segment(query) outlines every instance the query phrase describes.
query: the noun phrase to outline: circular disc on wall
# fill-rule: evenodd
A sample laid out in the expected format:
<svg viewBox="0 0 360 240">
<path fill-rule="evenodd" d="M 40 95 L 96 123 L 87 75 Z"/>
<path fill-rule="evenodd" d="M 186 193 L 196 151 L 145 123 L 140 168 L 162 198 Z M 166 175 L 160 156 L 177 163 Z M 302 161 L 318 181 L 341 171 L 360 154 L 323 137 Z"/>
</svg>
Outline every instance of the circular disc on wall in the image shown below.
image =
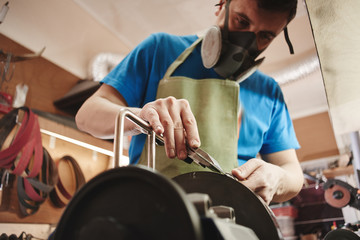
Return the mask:
<svg viewBox="0 0 360 240">
<path fill-rule="evenodd" d="M 325 190 L 324 197 L 327 203 L 332 206 L 337 208 L 341 208 L 344 207 L 350 203 L 351 197 L 350 192 L 345 188 L 339 185 L 336 184 L 331 187 Z"/>
</svg>

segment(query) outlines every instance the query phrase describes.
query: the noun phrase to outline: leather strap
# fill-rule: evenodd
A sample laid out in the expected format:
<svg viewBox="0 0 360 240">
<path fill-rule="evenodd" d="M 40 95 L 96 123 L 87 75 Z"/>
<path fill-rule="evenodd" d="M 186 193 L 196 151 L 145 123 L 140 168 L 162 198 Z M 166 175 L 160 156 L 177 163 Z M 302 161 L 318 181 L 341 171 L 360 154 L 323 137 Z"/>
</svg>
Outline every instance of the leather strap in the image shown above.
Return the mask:
<svg viewBox="0 0 360 240">
<path fill-rule="evenodd" d="M 28 174 L 28 177 L 32 178 L 38 175 L 40 171 L 43 159 L 42 145 L 40 129 L 37 116 L 34 116 L 35 120 L 31 134 L 31 138 L 28 143 L 26 143 L 22 150 L 20 159 L 19 160 L 14 169 L 12 172 L 16 175 L 20 175 L 24 173 L 25 170 L 29 165 L 30 160 L 33 156 L 33 165 L 31 170 Z"/>
<path fill-rule="evenodd" d="M 43 203 L 53 189 L 58 179 L 58 174 L 56 165 L 50 155 L 44 147 L 43 149 L 38 118 L 29 108 L 25 107 L 14 109 L 4 116 L 0 121 L 0 145 L 3 149 L 0 153 L 0 167 L 8 169 L 13 174 L 17 175 L 17 188 L 20 211 L 23 216 L 33 215 L 37 211 L 41 203 Z M 19 128 L 17 124 L 19 118 L 20 110 L 24 112 Z M 6 140 L 12 140 L 8 147 L 4 149 Z"/>
<path fill-rule="evenodd" d="M 35 178 L 24 178 L 24 181 L 25 191 L 30 198 L 35 201 L 42 202 L 40 201 L 46 200 L 45 199 L 50 191 L 52 191 L 56 183 L 56 180 L 54 180 L 54 173 L 50 174 L 49 173 L 49 169 L 53 169 L 55 165 L 55 164 L 48 153 L 46 149 L 44 147 L 44 154 L 43 156 L 44 160 L 42 166 L 42 170 L 39 175 Z M 33 184 L 30 183 L 32 182 Z"/>
<path fill-rule="evenodd" d="M 24 183 L 23 181 L 23 177 L 19 176 L 17 176 L 17 191 L 21 215 L 25 217 L 31 215 L 32 215 L 38 211 L 39 207 L 40 204 L 31 200 L 27 195 L 25 191 Z"/>
<path fill-rule="evenodd" d="M 42 145 L 40 129 L 37 116 L 28 108 L 23 107 L 15 109 L 1 119 L 0 124 L 4 124 L 8 128 L 0 128 L 0 142 L 2 147 L 5 140 L 9 136 L 16 124 L 17 118 L 20 109 L 25 111 L 25 114 L 19 130 L 15 135 L 15 137 L 11 136 L 14 139 L 8 148 L 0 151 L 0 167 L 11 169 L 13 174 L 18 175 L 27 174 L 30 179 L 38 175 L 40 171 L 43 159 Z M 30 161 L 33 156 L 33 161 L 31 165 Z M 30 165 L 32 166 L 31 170 L 28 169 Z"/>
<path fill-rule="evenodd" d="M 9 168 L 14 160 L 15 160 L 17 156 L 25 145 L 29 142 L 34 125 L 36 119 L 34 113 L 28 108 L 23 107 L 22 109 L 25 111 L 24 117 L 21 123 L 21 126 L 12 143 L 9 147 L 1 151 L 0 152 L 0 167 L 2 167 Z M 16 109 L 19 110 L 20 108 Z"/>
<path fill-rule="evenodd" d="M 1 149 L 7 137 L 10 133 L 14 127 L 16 123 L 17 113 L 17 109 L 14 109 L 0 119 L 0 149 Z"/>
<path fill-rule="evenodd" d="M 34 163 L 33 167 L 28 175 L 29 179 L 30 178 L 37 176 L 39 174 L 43 161 L 43 149 L 40 130 L 38 119 L 38 118 L 36 115 L 35 118 L 36 122 L 35 120 L 33 131 L 33 136 L 35 139 L 35 146 L 33 147 L 34 157 Z"/>
<path fill-rule="evenodd" d="M 69 200 L 71 199 L 73 195 L 68 192 L 65 188 L 59 176 L 58 182 L 56 186 L 53 191 L 50 192 L 49 197 L 51 201 L 56 207 L 61 208 L 65 207 L 67 203 L 66 203 L 61 199 L 60 195 L 62 195 L 65 199 Z M 75 192 L 79 190 L 85 183 L 86 181 L 82 171 L 76 160 L 72 157 L 68 155 L 65 155 L 57 161 L 57 167 L 61 161 L 65 161 L 69 163 L 71 166 L 73 171 L 72 171 L 75 177 Z"/>
<path fill-rule="evenodd" d="M 32 215 L 32 214 L 36 213 L 41 203 L 43 203 L 53 189 L 58 180 L 58 174 L 57 169 L 55 163 L 46 149 L 44 147 L 43 152 L 43 158 L 44 160 L 42 166 L 41 171 L 36 178 L 21 177 L 20 175 L 18 178 L 18 183 L 17 187 L 21 214 L 24 216 Z"/>
</svg>

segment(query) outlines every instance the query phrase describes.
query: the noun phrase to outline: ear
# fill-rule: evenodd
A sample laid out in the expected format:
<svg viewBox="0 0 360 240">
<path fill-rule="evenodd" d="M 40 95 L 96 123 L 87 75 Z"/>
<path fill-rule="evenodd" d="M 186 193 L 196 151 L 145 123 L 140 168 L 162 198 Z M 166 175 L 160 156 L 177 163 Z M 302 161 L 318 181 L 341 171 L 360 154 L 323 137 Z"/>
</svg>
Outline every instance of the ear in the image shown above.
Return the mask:
<svg viewBox="0 0 360 240">
<path fill-rule="evenodd" d="M 223 7 L 223 6 L 226 2 L 226 0 L 220 0 L 220 2 L 214 6 L 218 7 L 216 11 L 215 12 L 215 16 L 219 16 L 220 13 Z"/>
<path fill-rule="evenodd" d="M 215 12 L 215 16 L 218 17 L 220 13 L 220 12 L 221 11 L 219 7 Z"/>
</svg>

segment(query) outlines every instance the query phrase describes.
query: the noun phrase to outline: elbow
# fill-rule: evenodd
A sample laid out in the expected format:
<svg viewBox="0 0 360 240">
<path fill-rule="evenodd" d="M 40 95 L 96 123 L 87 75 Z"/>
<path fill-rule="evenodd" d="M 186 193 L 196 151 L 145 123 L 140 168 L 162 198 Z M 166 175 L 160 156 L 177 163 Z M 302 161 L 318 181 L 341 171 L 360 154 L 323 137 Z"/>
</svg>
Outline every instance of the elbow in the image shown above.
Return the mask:
<svg viewBox="0 0 360 240">
<path fill-rule="evenodd" d="M 79 130 L 90 134 L 93 135 L 92 130 L 93 132 L 92 126 L 93 122 L 91 121 L 93 118 L 94 112 L 93 114 L 92 108 L 93 110 L 93 103 L 92 105 L 91 100 L 89 97 L 89 99 L 85 101 L 81 107 L 80 107 L 75 116 L 75 121 L 76 125 Z"/>
<path fill-rule="evenodd" d="M 295 195 L 294 197 L 299 194 L 302 189 L 304 185 L 304 179 L 305 181 L 304 176 L 302 170 L 300 175 L 299 173 L 299 178 L 297 187 L 297 191 L 295 191 Z"/>
<path fill-rule="evenodd" d="M 295 174 L 294 175 L 296 176 L 294 182 L 295 180 L 295 186 L 294 190 L 295 194 L 294 193 L 295 197 L 302 189 L 304 185 L 304 180 L 305 182 L 303 171 L 299 163 L 298 162 L 298 166 Z"/>
<path fill-rule="evenodd" d="M 289 198 L 288 200 L 295 197 L 299 194 L 303 187 L 304 183 L 304 178 L 302 170 L 301 171 L 297 171 L 294 175 L 294 179 L 292 180 L 293 182 L 293 186 L 289 194 L 288 198 Z"/>
<path fill-rule="evenodd" d="M 75 116 L 75 122 L 78 129 L 82 131 L 86 131 L 86 117 L 82 108 L 82 106 L 78 111 Z"/>
<path fill-rule="evenodd" d="M 94 107 L 92 103 L 87 101 L 82 105 L 78 111 L 75 116 L 75 122 L 77 127 L 80 131 L 85 132 L 93 136 L 94 137 L 102 139 L 109 139 L 113 138 L 114 132 L 113 124 L 109 123 L 109 125 L 107 121 L 104 121 L 104 118 L 99 119 L 99 115 L 103 115 L 102 113 L 93 109 L 97 109 Z"/>
</svg>

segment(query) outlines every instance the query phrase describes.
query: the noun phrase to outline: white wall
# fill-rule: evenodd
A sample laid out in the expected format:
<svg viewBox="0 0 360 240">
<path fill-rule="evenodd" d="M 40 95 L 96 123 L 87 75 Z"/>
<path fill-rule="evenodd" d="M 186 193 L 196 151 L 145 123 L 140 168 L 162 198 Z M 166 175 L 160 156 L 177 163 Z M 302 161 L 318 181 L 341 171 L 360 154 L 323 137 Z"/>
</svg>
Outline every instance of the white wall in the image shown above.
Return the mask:
<svg viewBox="0 0 360 240">
<path fill-rule="evenodd" d="M 122 54 L 129 52 L 129 47 L 125 46 L 114 34 L 109 31 L 75 3 L 71 0 L 12 0 L 8 2 L 10 8 L 4 21 L 0 26 L 0 33 L 35 52 L 40 51 L 45 45 L 46 49 L 42 56 L 80 78 L 86 78 L 89 63 L 94 56 L 102 52 L 110 52 Z M 7 1 L 1 0 L 0 2 L 1 6 Z"/>
</svg>

